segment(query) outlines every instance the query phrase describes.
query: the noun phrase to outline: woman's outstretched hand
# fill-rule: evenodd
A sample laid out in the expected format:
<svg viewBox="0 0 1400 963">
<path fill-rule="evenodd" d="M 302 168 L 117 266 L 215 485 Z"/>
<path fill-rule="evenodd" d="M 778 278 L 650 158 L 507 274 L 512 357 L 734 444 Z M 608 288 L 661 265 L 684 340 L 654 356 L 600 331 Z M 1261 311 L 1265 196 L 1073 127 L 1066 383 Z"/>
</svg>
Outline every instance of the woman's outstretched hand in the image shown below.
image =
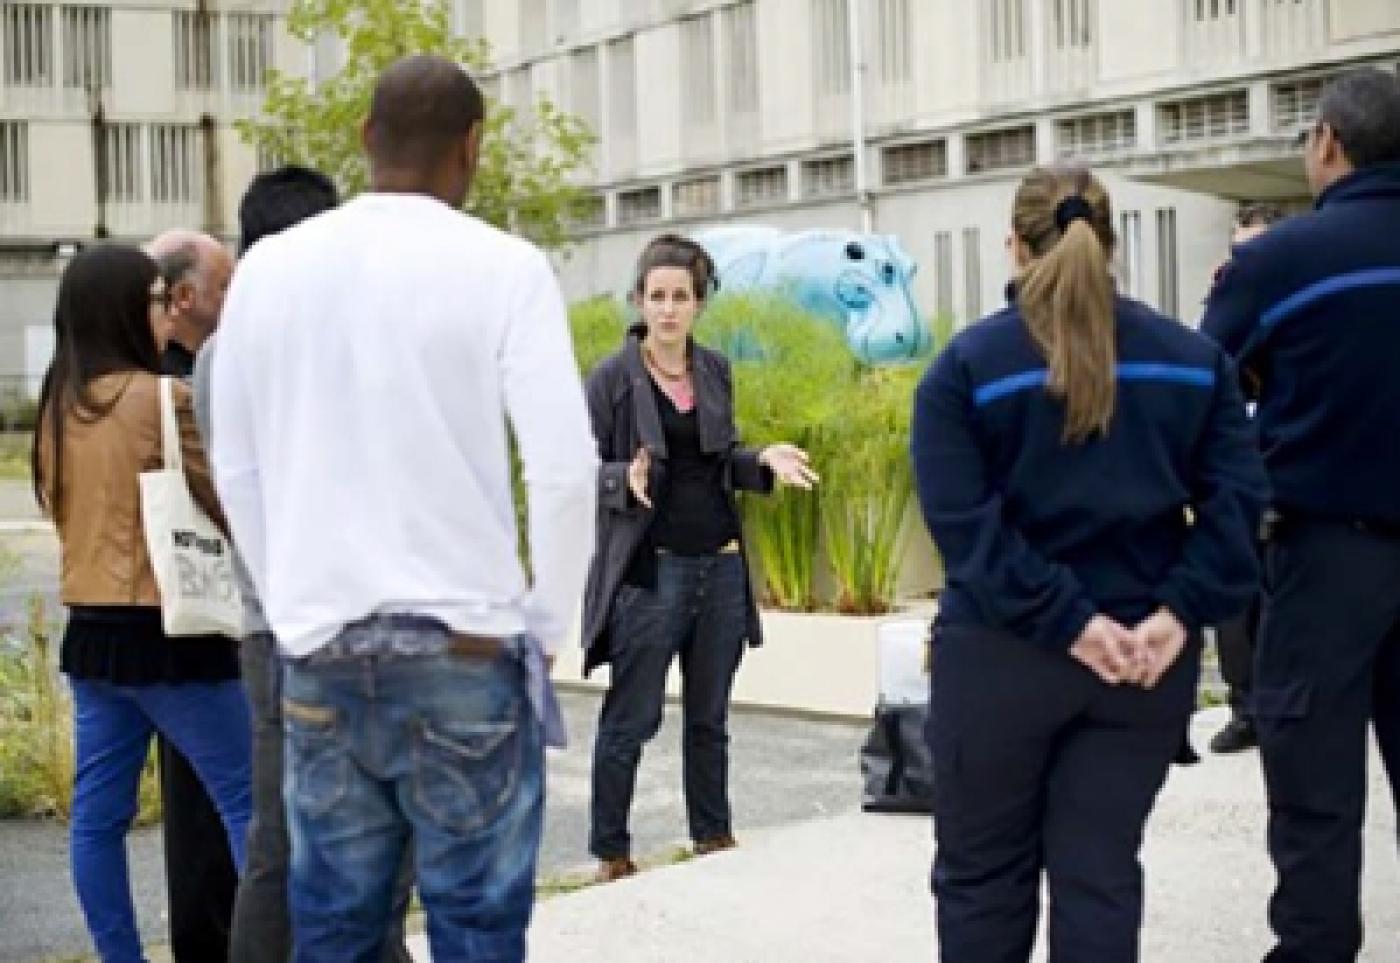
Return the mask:
<svg viewBox="0 0 1400 963">
<path fill-rule="evenodd" d="M 810 467 L 808 454 L 803 450 L 789 443 L 777 443 L 766 447 L 761 450 L 758 457 L 759 463 L 771 469 L 778 481 L 787 485 L 809 490 L 820 481 L 818 474 Z"/>
</svg>

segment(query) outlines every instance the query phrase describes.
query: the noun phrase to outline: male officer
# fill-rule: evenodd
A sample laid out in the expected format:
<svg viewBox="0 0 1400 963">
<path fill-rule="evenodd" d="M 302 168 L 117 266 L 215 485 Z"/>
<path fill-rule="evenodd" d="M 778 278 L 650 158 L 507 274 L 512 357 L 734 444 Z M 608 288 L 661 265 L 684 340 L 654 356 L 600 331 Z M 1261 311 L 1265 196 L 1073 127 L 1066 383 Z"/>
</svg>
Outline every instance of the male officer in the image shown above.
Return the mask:
<svg viewBox="0 0 1400 963">
<path fill-rule="evenodd" d="M 1228 686 L 1231 711 L 1230 721 L 1209 741 L 1210 750 L 1216 753 L 1233 753 L 1253 748 L 1257 743 L 1255 728 L 1248 706 L 1251 695 L 1254 646 L 1259 622 L 1260 606 L 1257 598 L 1244 615 L 1216 628 L 1216 640 L 1221 674 Z M 1284 217 L 1281 208 L 1264 202 L 1244 205 L 1236 215 L 1230 238 L 1231 256 L 1239 247 L 1260 236 Z"/>
<path fill-rule="evenodd" d="M 1270 805 L 1268 846 L 1279 877 L 1269 913 L 1278 941 L 1268 963 L 1352 961 L 1362 944 L 1359 900 L 1368 722 L 1374 723 L 1393 792 L 1400 789 L 1400 475 L 1400 180 L 1400 79 L 1374 68 L 1344 74 L 1326 88 L 1303 151 L 1308 180 L 1317 198 L 1315 211 L 1289 219 L 1238 250 L 1211 294 L 1202 328 L 1235 355 L 1243 372 L 1261 374 L 1257 417 L 1260 441 L 1271 477 L 1277 520 L 1265 551 L 1266 602 L 1255 665 L 1254 707 Z"/>
</svg>

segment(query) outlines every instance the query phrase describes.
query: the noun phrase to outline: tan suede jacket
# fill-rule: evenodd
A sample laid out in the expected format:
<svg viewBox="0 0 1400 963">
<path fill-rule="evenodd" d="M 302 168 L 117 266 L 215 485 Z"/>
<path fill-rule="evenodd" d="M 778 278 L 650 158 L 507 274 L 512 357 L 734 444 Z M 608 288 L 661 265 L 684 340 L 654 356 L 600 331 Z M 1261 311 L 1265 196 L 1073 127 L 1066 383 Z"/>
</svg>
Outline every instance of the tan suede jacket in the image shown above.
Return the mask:
<svg viewBox="0 0 1400 963">
<path fill-rule="evenodd" d="M 103 401 L 116 398 L 115 406 L 105 416 L 92 420 L 70 411 L 63 426 L 62 478 L 56 498 L 53 494 L 53 452 L 46 419 L 40 422 L 40 449 L 49 504 L 45 506 L 56 525 L 61 545 L 61 600 L 66 605 L 126 605 L 159 606 L 160 601 L 144 537 L 138 479 L 141 472 L 162 466 L 158 376 L 135 370 L 101 376 L 92 383 L 92 395 Z M 221 529 L 227 529 L 213 486 L 208 462 L 194 419 L 189 388 L 177 381 L 173 390 L 186 479 L 194 499 Z"/>
</svg>

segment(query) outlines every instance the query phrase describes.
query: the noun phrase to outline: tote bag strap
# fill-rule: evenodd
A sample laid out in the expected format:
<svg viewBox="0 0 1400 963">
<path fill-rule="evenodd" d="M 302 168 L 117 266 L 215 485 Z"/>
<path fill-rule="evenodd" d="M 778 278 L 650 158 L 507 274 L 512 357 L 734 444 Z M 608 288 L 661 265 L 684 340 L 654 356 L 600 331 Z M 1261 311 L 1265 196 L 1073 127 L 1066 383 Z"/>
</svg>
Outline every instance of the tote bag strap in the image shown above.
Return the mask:
<svg viewBox="0 0 1400 963">
<path fill-rule="evenodd" d="M 165 470 L 183 473 L 182 453 L 179 427 L 175 411 L 173 393 L 173 377 L 163 375 L 160 379 L 160 394 L 162 457 Z"/>
</svg>

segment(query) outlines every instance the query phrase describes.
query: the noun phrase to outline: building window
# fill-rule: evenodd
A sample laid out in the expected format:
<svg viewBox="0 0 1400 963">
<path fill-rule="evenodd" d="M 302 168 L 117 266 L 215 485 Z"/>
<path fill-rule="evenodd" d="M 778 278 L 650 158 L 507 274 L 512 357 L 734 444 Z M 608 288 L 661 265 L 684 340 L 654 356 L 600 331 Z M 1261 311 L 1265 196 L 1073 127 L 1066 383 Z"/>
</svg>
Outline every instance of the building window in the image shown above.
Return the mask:
<svg viewBox="0 0 1400 963">
<path fill-rule="evenodd" d="M 596 230 L 606 227 L 606 200 L 602 195 L 589 193 L 580 198 L 572 205 L 570 221 L 576 230 Z"/>
<path fill-rule="evenodd" d="M 556 43 L 566 43 L 578 33 L 580 20 L 579 13 L 579 0 L 552 0 L 550 14 L 550 35 Z"/>
<path fill-rule="evenodd" d="M 742 171 L 735 174 L 735 206 L 739 208 L 751 208 L 784 203 L 789 199 L 788 190 L 788 171 L 786 166 L 773 166 Z"/>
<path fill-rule="evenodd" d="M 137 203 L 143 199 L 142 156 L 141 128 L 138 124 L 120 123 L 107 125 L 103 131 L 103 172 L 106 199 L 118 203 Z"/>
<path fill-rule="evenodd" d="M 26 122 L 6 121 L 0 123 L 0 202 L 9 203 L 25 202 L 29 200 L 29 175 L 28 126 Z"/>
<path fill-rule="evenodd" d="M 980 318 L 982 311 L 981 299 L 982 287 L 980 256 L 980 230 L 976 227 L 967 227 L 963 232 L 965 279 L 965 297 L 966 315 L 969 320 Z"/>
<path fill-rule="evenodd" d="M 1250 129 L 1247 91 L 1238 90 L 1223 93 L 1186 99 L 1160 105 L 1158 109 L 1161 143 L 1171 145 L 1203 142 L 1245 134 Z"/>
<path fill-rule="evenodd" d="M 1276 132 L 1287 134 L 1312 125 L 1316 121 L 1321 94 L 1330 77 L 1313 77 L 1273 85 L 1271 89 L 1271 125 Z"/>
<path fill-rule="evenodd" d="M 474 39 L 484 36 L 484 13 L 483 6 L 484 0 L 454 0 L 452 7 L 454 32 L 459 36 Z"/>
<path fill-rule="evenodd" d="M 1237 14 L 1237 0 L 1187 0 L 1188 6 L 1188 13 L 1193 21 L 1199 23 L 1209 23 L 1233 17 Z"/>
<path fill-rule="evenodd" d="M 1178 253 L 1177 244 L 1176 213 L 1173 208 L 1156 210 L 1157 227 L 1159 310 L 1170 317 L 1176 317 L 1178 312 Z"/>
<path fill-rule="evenodd" d="M 818 198 L 847 194 L 854 190 L 855 182 L 854 157 L 849 154 L 803 161 L 801 165 L 801 181 L 803 198 Z"/>
<path fill-rule="evenodd" d="M 151 196 L 153 202 L 167 204 L 185 204 L 198 202 L 201 198 L 201 131 L 197 125 L 153 125 L 151 129 Z"/>
<path fill-rule="evenodd" d="M 598 47 L 587 47 L 573 52 L 569 58 L 570 81 L 569 100 L 571 109 L 595 134 L 601 131 L 601 80 Z"/>
<path fill-rule="evenodd" d="M 1131 297 L 1141 297 L 1143 293 L 1143 280 L 1141 214 L 1136 211 L 1124 211 L 1121 215 L 1121 225 L 1120 238 L 1124 288 L 1124 293 Z"/>
<path fill-rule="evenodd" d="M 1029 166 L 1034 163 L 1036 158 L 1035 129 L 1033 125 L 967 135 L 965 142 L 967 165 L 967 173 L 971 174 Z"/>
<path fill-rule="evenodd" d="M 52 8 L 38 4 L 6 2 L 0 8 L 0 40 L 5 67 L 4 73 L 5 85 L 15 87 L 50 87 L 54 82 L 53 21 Z"/>
<path fill-rule="evenodd" d="M 728 111 L 735 114 L 754 114 L 758 111 L 759 89 L 757 42 L 757 27 L 754 2 L 750 1 L 724 9 L 722 13 L 722 24 L 728 61 L 725 73 Z"/>
<path fill-rule="evenodd" d="M 682 82 L 681 93 L 683 112 L 683 123 L 687 126 L 709 126 L 717 121 L 715 53 L 711 18 L 707 15 L 683 19 L 680 24 L 681 38 L 680 65 Z"/>
<path fill-rule="evenodd" d="M 547 11 L 547 0 L 517 0 L 516 5 L 519 15 L 520 53 L 528 56 L 542 50 L 546 44 L 548 34 Z"/>
<path fill-rule="evenodd" d="M 507 102 L 516 112 L 518 116 L 526 114 L 532 110 L 534 103 L 533 80 L 531 69 L 528 64 L 511 70 L 505 75 L 505 97 Z"/>
<path fill-rule="evenodd" d="M 1051 0 L 1051 21 L 1050 25 L 1051 39 L 1054 46 L 1057 50 L 1090 49 L 1094 46 L 1094 13 L 1093 0 Z"/>
<path fill-rule="evenodd" d="M 1114 155 L 1133 149 L 1136 145 L 1136 112 L 1130 109 L 1081 116 L 1057 121 L 1055 125 L 1057 154 L 1062 158 L 1094 158 Z"/>
<path fill-rule="evenodd" d="M 265 144 L 259 144 L 256 149 L 256 155 L 255 162 L 258 173 L 269 173 L 283 166 L 281 157 L 272 148 Z"/>
<path fill-rule="evenodd" d="M 175 82 L 177 89 L 206 91 L 214 88 L 216 75 L 215 60 L 214 23 L 213 16 L 204 10 L 186 11 L 173 11 Z"/>
<path fill-rule="evenodd" d="M 634 48 L 631 37 L 611 42 L 608 47 L 609 59 L 609 74 L 610 124 L 612 136 L 630 142 L 636 137 L 637 103 Z"/>
<path fill-rule="evenodd" d="M 851 88 L 851 57 L 848 15 L 848 0 L 812 0 L 812 18 L 815 89 L 820 97 L 842 96 L 848 94 Z"/>
<path fill-rule="evenodd" d="M 655 186 L 620 192 L 618 196 L 618 221 L 620 225 L 632 225 L 660 220 L 662 215 L 662 199 L 660 187 Z"/>
<path fill-rule="evenodd" d="M 1025 58 L 1027 54 L 1028 17 L 1025 0 L 984 0 L 986 9 L 985 53 L 992 63 L 1005 63 Z"/>
<path fill-rule="evenodd" d="M 719 213 L 721 206 L 720 180 L 717 174 L 678 182 L 672 186 L 672 199 L 673 217 L 692 217 L 709 215 Z"/>
<path fill-rule="evenodd" d="M 1184 33 L 1185 55 L 1189 62 L 1198 63 L 1239 60 L 1244 48 L 1244 41 L 1242 8 L 1244 0 L 1184 0 Z"/>
<path fill-rule="evenodd" d="M 875 13 L 879 76 L 882 83 L 889 85 L 908 83 L 912 78 L 912 42 L 913 34 L 909 0 L 877 0 Z"/>
<path fill-rule="evenodd" d="M 881 153 L 882 176 L 885 184 L 892 185 L 911 183 L 947 176 L 947 154 L 946 141 L 939 139 L 890 146 L 883 149 Z"/>
<path fill-rule="evenodd" d="M 71 89 L 85 90 L 111 87 L 111 12 L 109 8 L 86 6 L 61 6 L 61 30 L 63 41 L 64 67 L 64 86 Z"/>
<path fill-rule="evenodd" d="M 952 234 L 948 232 L 936 232 L 934 239 L 935 245 L 934 272 L 935 290 L 935 308 L 938 318 L 952 317 L 953 313 L 953 251 Z"/>
<path fill-rule="evenodd" d="M 230 83 L 233 89 L 240 92 L 256 92 L 263 88 L 265 75 L 272 62 L 272 16 L 263 14 L 229 14 L 225 21 L 228 34 Z"/>
</svg>

